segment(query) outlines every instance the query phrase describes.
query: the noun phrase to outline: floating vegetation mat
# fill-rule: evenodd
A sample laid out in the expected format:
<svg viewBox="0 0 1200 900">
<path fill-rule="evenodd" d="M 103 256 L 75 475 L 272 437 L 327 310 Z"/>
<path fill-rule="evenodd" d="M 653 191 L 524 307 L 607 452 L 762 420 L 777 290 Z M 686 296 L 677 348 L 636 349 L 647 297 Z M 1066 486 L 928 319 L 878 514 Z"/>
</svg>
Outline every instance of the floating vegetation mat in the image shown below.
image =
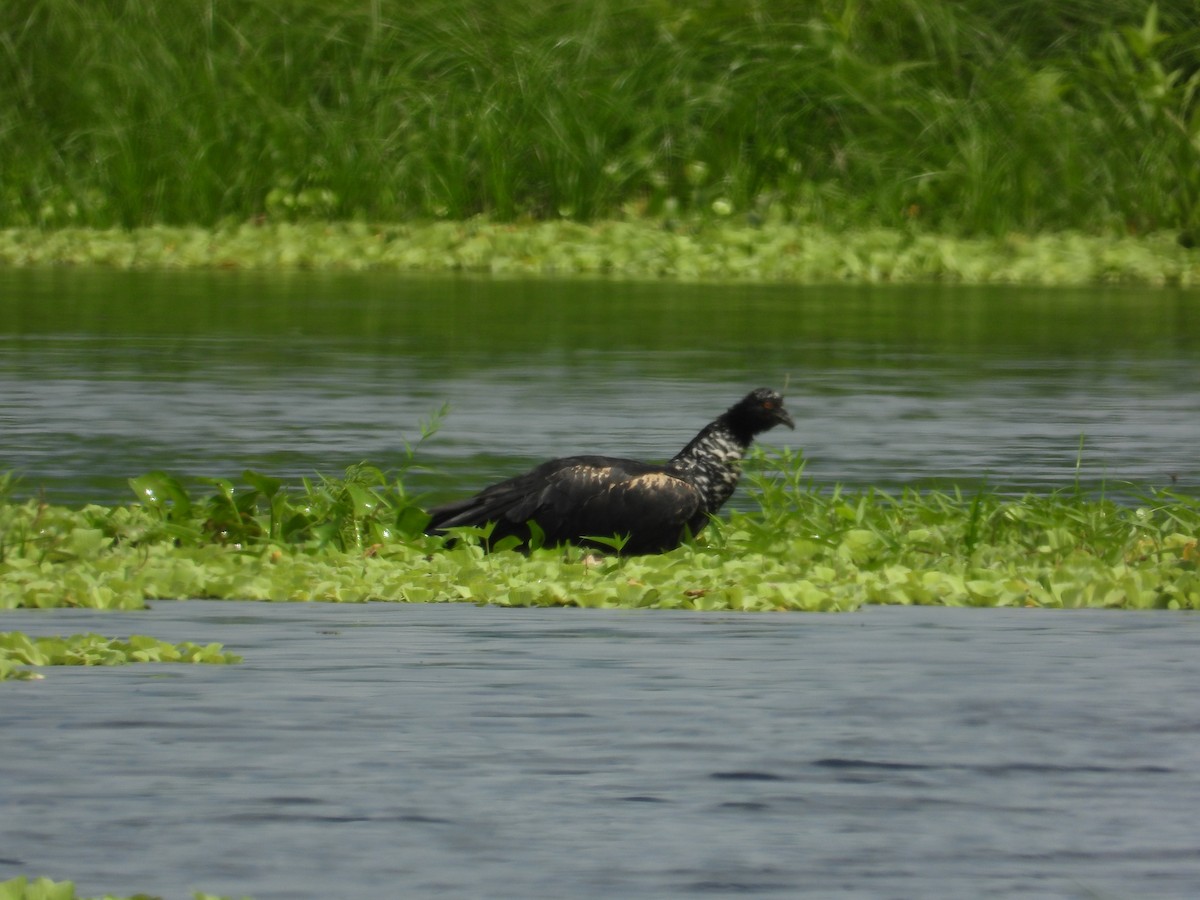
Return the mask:
<svg viewBox="0 0 1200 900">
<path fill-rule="evenodd" d="M 238 225 L 214 229 L 155 227 L 121 230 L 64 229 L 50 232 L 32 228 L 0 230 L 0 266 L 82 265 L 132 269 L 169 268 L 214 268 L 252 270 L 389 270 L 426 273 L 461 272 L 527 276 L 598 275 L 637 279 L 722 280 L 805 283 L 835 282 L 1078 285 L 1101 283 L 1192 286 L 1200 284 L 1200 252 L 1182 247 L 1173 232 L 1134 238 L 1062 233 L 969 238 L 892 228 L 834 230 L 771 220 L 751 225 L 742 217 L 681 221 L 638 219 L 584 224 L 568 222 L 495 223 L 486 220 L 374 226 L 362 223 L 320 223 Z"/>
<path fill-rule="evenodd" d="M 1200 499 L 1171 491 L 1125 492 L 1119 501 L 1074 491 L 1017 497 L 991 492 L 851 492 L 818 488 L 805 478 L 799 455 L 754 453 L 743 486 L 756 507 L 715 520 L 696 541 L 664 555 L 623 558 L 600 556 L 575 548 L 485 552 L 469 531 L 452 545 L 421 532 L 428 517 L 401 484 L 368 465 L 292 488 L 266 475 L 247 471 L 238 485 L 226 479 L 182 480 L 160 472 L 131 480 L 138 502 L 127 506 L 67 508 L 10 499 L 0 505 L 0 608 L 81 607 L 135 609 L 159 598 L 349 602 L 465 602 L 517 606 L 640 607 L 712 610 L 847 611 L 869 604 L 1200 609 Z"/>
<path fill-rule="evenodd" d="M 69 881 L 56 882 L 47 878 L 30 879 L 21 876 L 0 883 L 0 900 L 86 900 L 77 895 L 74 883 Z M 107 894 L 94 900 L 161 900 L 141 893 L 127 898 Z M 227 900 L 229 899 L 200 892 L 195 892 L 192 900 Z"/>
<path fill-rule="evenodd" d="M 139 662 L 174 662 L 223 664 L 241 662 L 240 656 L 223 652 L 220 644 L 199 645 L 189 642 L 174 644 L 144 635 L 132 635 L 126 640 L 109 638 L 93 633 L 59 637 L 30 637 L 21 633 L 0 631 L 0 680 L 41 678 L 41 676 L 20 666 L 111 666 Z"/>
</svg>

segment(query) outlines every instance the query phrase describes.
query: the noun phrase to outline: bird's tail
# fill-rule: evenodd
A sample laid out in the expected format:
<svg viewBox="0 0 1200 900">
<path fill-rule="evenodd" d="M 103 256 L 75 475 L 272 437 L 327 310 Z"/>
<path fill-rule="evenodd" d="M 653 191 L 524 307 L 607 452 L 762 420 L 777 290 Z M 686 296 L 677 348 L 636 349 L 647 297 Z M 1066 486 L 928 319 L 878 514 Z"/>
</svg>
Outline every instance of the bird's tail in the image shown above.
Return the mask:
<svg viewBox="0 0 1200 900">
<path fill-rule="evenodd" d="M 491 521 L 503 530 L 506 525 L 525 522 L 533 512 L 534 498 L 505 481 L 471 497 L 441 505 L 429 510 L 431 518 L 426 530 L 430 534 L 444 533 L 447 529 L 466 526 L 483 528 Z"/>
</svg>

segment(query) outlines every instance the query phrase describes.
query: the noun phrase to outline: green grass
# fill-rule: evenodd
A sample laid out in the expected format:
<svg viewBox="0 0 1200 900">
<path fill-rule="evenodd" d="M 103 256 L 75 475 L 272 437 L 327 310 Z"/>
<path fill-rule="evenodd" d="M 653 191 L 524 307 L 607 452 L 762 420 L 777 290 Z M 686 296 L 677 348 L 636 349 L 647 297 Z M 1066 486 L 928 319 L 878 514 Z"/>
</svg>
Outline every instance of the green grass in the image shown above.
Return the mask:
<svg viewBox="0 0 1200 900">
<path fill-rule="evenodd" d="M 159 473 L 132 480 L 140 504 L 74 509 L 11 500 L 0 506 L 0 608 L 77 606 L 135 609 L 156 598 L 353 602 L 468 602 L 515 606 L 645 607 L 714 610 L 852 610 L 868 604 L 1200 609 L 1200 499 L 1170 492 L 1146 492 L 1133 504 L 1071 492 L 1013 497 L 992 493 L 822 491 L 805 481 L 799 456 L 758 454 L 752 460 L 746 486 L 756 508 L 714 521 L 697 542 L 660 556 L 594 560 L 576 549 L 485 553 L 468 539 L 448 549 L 441 539 L 421 534 L 425 514 L 398 482 L 369 467 L 354 467 L 344 479 L 324 479 L 291 489 L 265 476 L 247 472 L 241 485 L 222 480 L 181 480 Z"/>
<path fill-rule="evenodd" d="M 496 221 L 731 215 L 834 229 L 920 226 L 941 233 L 997 235 L 1066 230 L 1108 235 L 1173 230 L 1192 243 L 1200 220 L 1200 24 L 1191 0 L 1147 4 L 1144 0 L 882 0 L 843 0 L 667 3 L 643 0 L 604 3 L 351 0 L 85 2 L 81 0 L 8 0 L 0 11 L 0 227 L 217 225 L 223 222 L 465 220 L 481 213 Z"/>
</svg>

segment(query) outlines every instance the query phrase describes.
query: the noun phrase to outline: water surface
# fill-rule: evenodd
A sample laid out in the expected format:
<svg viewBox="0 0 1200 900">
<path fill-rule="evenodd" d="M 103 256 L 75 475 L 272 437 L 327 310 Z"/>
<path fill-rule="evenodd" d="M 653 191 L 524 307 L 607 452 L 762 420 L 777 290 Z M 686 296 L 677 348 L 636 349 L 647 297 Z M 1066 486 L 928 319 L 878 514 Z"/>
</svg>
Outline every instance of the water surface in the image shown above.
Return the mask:
<svg viewBox="0 0 1200 900">
<path fill-rule="evenodd" d="M 368 460 L 389 469 L 405 463 L 404 445 L 445 402 L 451 410 L 436 438 L 421 447 L 411 485 L 441 499 L 555 455 L 594 451 L 660 460 L 673 454 L 707 421 L 754 386 L 788 384 L 798 429 L 768 435 L 770 445 L 803 448 L 817 483 L 884 486 L 988 483 L 1004 491 L 1112 484 L 1196 485 L 1200 398 L 1199 293 L 1163 290 L 900 287 L 812 287 L 406 277 L 393 274 L 49 271 L 0 271 L 0 466 L 23 472 L 28 488 L 64 502 L 128 500 L 127 477 L 158 468 L 181 474 L 231 477 L 250 467 L 294 479 Z"/>
<path fill-rule="evenodd" d="M 1200 722 L 1200 618 L 1189 614 L 1090 611 L 881 609 L 838 615 L 685 614 L 661 611 L 523 610 L 454 606 L 237 604 L 191 601 L 156 604 L 152 613 L 9 612 L 3 626 L 38 633 L 147 631 L 172 640 L 221 641 L 247 658 L 241 666 L 137 666 L 100 670 L 45 669 L 46 681 L 0 685 L 6 751 L 0 758 L 0 879 L 24 873 L 75 879 L 83 896 L 141 891 L 182 899 L 195 889 L 267 900 L 425 896 L 521 898 L 835 897 L 840 898 L 1188 898 L 1200 895 L 1195 819 L 1200 800 L 1194 741 Z"/>
<path fill-rule="evenodd" d="M 45 682 L 0 684 L 5 753 L 0 754 L 0 878 L 26 874 L 75 879 L 83 895 L 140 891 L 185 898 L 193 888 L 262 899 L 395 896 L 504 897 L 1197 897 L 1200 888 L 1194 829 L 1200 782 L 1191 761 L 1200 720 L 1198 619 L 1188 614 L 1078 611 L 873 609 L 840 616 L 424 607 L 227 604 L 192 601 L 156 604 L 152 612 L 8 611 L 0 627 L 37 633 L 150 633 L 169 640 L 219 641 L 247 658 L 242 666 L 48 670 Z M 553 455 L 588 450 L 663 459 L 747 389 L 785 381 L 798 430 L 768 434 L 767 444 L 803 448 L 819 485 L 991 484 L 1007 491 L 1130 482 L 1195 487 L 1200 394 L 1195 291 L 702 286 L 310 274 L 46 272 L 0 272 L 0 463 L 58 502 L 129 500 L 126 478 L 154 469 L 233 477 L 247 467 L 294 479 L 361 461 L 398 468 L 422 421 L 447 401 L 452 409 L 407 482 L 445 497 Z"/>
</svg>

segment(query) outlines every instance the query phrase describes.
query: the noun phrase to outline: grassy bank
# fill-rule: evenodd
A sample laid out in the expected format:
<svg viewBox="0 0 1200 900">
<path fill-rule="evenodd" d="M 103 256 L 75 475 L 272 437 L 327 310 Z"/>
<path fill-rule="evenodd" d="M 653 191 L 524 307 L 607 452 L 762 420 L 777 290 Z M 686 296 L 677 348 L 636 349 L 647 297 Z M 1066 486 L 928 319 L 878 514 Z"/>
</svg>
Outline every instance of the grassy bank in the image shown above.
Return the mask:
<svg viewBox="0 0 1200 900">
<path fill-rule="evenodd" d="M 700 542 L 660 556 L 594 560 L 577 551 L 540 550 L 527 557 L 511 552 L 485 554 L 468 540 L 450 548 L 420 533 L 426 518 L 399 485 L 366 468 L 293 491 L 269 477 L 247 473 L 241 485 L 221 480 L 186 484 L 158 472 L 132 481 L 141 502 L 132 506 L 73 509 L 10 501 L 1 506 L 0 607 L 139 608 L 155 597 L 352 602 L 375 600 L 409 602 L 463 601 L 516 606 L 650 607 L 713 610 L 853 610 L 865 604 L 1160 608 L 1200 608 L 1200 500 L 1172 493 L 1149 493 L 1135 506 L 1073 493 L 1022 497 L 906 492 L 902 495 L 822 493 L 805 482 L 799 459 L 786 455 L 758 458 L 747 480 L 758 509 L 733 513 L 706 530 Z"/>
<path fill-rule="evenodd" d="M 153 227 L 130 230 L 57 229 L 12 229 L 0 231 L 0 266 L 98 266 L 124 269 L 209 268 L 252 270 L 386 270 L 417 273 L 462 272 L 508 275 L 601 275 L 624 278 L 809 283 L 852 282 L 1071 285 L 1105 284 L 1194 286 L 1200 284 L 1200 251 L 1185 249 L 1167 232 L 1141 238 L 1070 233 L 971 238 L 929 234 L 911 228 L 838 231 L 773 221 L 752 224 L 742 216 L 688 221 L 646 219 L 585 224 L 560 222 L 506 224 L 483 221 L 394 225 L 296 223 L 229 226 L 214 229 Z"/>
<path fill-rule="evenodd" d="M 932 232 L 961 235 L 1071 231 L 1108 235 L 1172 230 L 1193 243 L 1200 216 L 1200 23 L 1186 0 L 965 0 L 955 3 L 902 0 L 670 4 L 645 2 L 481 4 L 473 1 L 311 0 L 246 4 L 193 0 L 98 4 L 75 0 L 9 0 L 0 10 L 0 227 L 216 225 L 222 222 L 466 220 L 481 213 L 496 221 L 739 215 L 841 231 L 918 224 Z"/>
</svg>

